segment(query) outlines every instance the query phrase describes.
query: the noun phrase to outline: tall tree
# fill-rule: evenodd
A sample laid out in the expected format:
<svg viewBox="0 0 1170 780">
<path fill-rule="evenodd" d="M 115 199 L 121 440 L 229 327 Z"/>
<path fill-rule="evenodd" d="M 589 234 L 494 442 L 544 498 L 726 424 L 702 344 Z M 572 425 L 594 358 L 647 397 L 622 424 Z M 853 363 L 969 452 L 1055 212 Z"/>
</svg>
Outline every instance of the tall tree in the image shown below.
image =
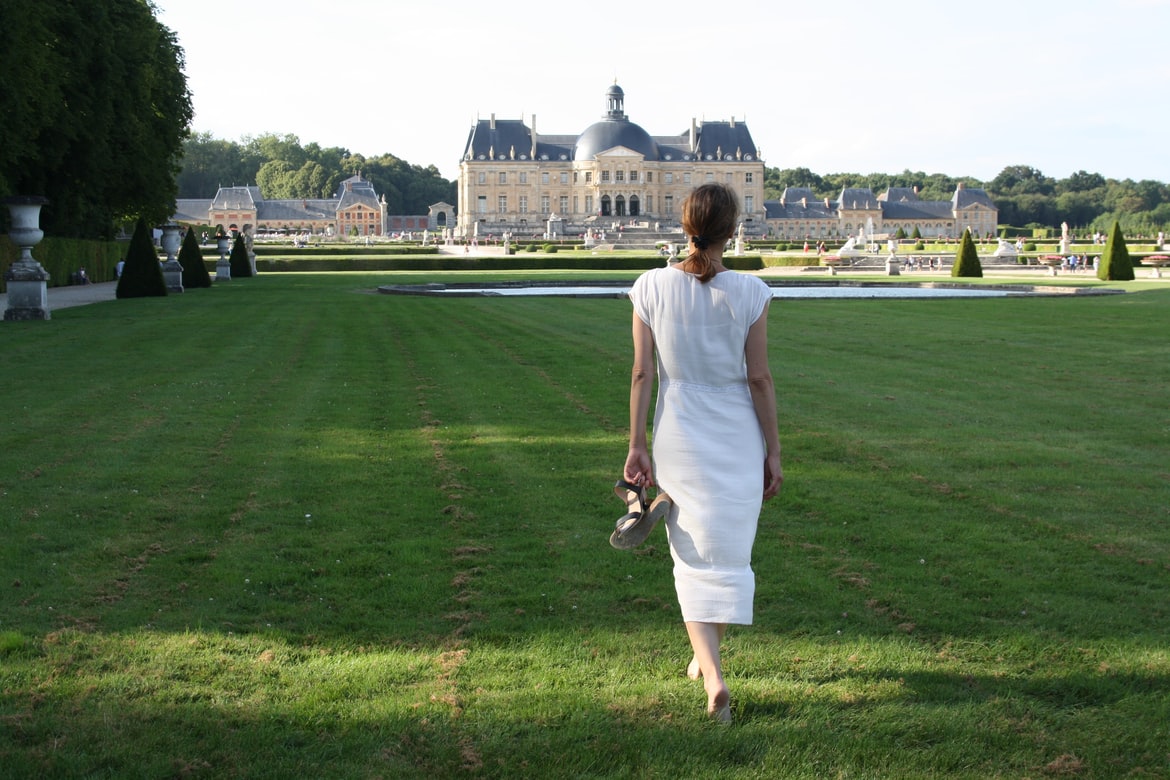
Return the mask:
<svg viewBox="0 0 1170 780">
<path fill-rule="evenodd" d="M 140 217 L 157 224 L 172 215 L 181 147 L 193 114 L 183 69 L 184 57 L 173 32 L 155 20 L 154 7 L 146 0 L 92 0 L 82 3 L 58 0 L 30 3 L 0 0 L 4 54 L 0 59 L 0 102 L 7 114 L 0 126 L 0 194 L 45 194 L 51 201 L 41 215 L 45 232 L 65 236 L 112 236 L 117 221 Z"/>
</svg>

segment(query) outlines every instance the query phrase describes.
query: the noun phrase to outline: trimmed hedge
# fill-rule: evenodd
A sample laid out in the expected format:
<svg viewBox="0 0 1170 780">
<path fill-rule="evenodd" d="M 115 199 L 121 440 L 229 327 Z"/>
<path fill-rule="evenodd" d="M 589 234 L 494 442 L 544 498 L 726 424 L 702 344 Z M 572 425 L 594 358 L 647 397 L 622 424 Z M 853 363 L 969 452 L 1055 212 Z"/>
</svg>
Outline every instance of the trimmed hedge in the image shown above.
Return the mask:
<svg viewBox="0 0 1170 780">
<path fill-rule="evenodd" d="M 125 254 L 127 247 L 125 242 L 87 240 L 46 237 L 32 249 L 32 255 L 50 275 L 48 286 L 68 286 L 71 275 L 84 267 L 91 282 L 113 281 L 116 277 L 116 264 Z M 5 236 L 0 241 L 0 291 L 7 291 L 2 276 L 19 257 L 19 249 Z"/>
<path fill-rule="evenodd" d="M 438 255 L 433 257 L 367 258 L 334 259 L 322 258 L 289 259 L 285 258 L 267 259 L 257 258 L 257 270 L 263 272 L 300 272 L 441 271 L 460 270 L 483 271 L 510 270 L 647 270 L 664 265 L 664 258 L 656 253 L 642 255 L 614 255 L 602 254 L 576 258 L 572 257 L 540 255 L 478 256 Z M 760 256 L 746 255 L 742 257 L 724 257 L 723 262 L 728 268 L 745 271 L 762 269 L 764 265 Z"/>
<path fill-rule="evenodd" d="M 376 245 L 371 246 L 336 244 L 332 245 L 314 245 L 298 248 L 288 244 L 268 245 L 254 242 L 253 249 L 258 259 L 265 256 L 311 257 L 326 257 L 423 255 L 438 254 L 438 246 L 405 245 L 397 246 Z M 218 256 L 212 244 L 209 249 Z"/>
<path fill-rule="evenodd" d="M 970 231 L 964 230 L 960 246 L 951 270 L 951 277 L 983 277 L 981 264 Z"/>
<path fill-rule="evenodd" d="M 1099 279 L 1107 281 L 1129 281 L 1135 278 L 1133 262 L 1129 254 L 1125 240 L 1120 228 L 1119 222 L 1115 221 L 1107 240 L 1105 248 L 1098 265 L 1097 275 Z"/>
<path fill-rule="evenodd" d="M 159 255 L 153 243 L 152 230 L 143 219 L 139 217 L 128 248 L 122 274 L 118 281 L 115 295 L 119 299 L 146 297 L 165 297 L 168 292 L 159 260 Z"/>
</svg>

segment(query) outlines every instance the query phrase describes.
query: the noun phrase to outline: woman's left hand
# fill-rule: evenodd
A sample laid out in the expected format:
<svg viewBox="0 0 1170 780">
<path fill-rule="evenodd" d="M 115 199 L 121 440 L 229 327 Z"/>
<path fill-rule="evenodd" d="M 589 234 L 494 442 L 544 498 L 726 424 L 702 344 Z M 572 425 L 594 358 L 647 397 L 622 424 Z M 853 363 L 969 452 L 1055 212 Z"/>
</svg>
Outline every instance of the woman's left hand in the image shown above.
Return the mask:
<svg viewBox="0 0 1170 780">
<path fill-rule="evenodd" d="M 766 500 L 775 497 L 780 491 L 783 481 L 783 474 L 780 455 L 776 454 L 770 454 L 766 457 L 764 465 L 764 489 L 763 498 Z"/>
</svg>

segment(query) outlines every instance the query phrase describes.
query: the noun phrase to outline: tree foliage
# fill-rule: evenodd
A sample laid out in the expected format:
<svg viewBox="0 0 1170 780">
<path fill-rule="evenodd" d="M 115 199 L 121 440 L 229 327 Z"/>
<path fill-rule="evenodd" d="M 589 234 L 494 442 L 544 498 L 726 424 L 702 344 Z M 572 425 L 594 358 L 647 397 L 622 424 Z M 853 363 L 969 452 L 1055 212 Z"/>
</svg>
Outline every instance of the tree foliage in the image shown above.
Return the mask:
<svg viewBox="0 0 1170 780">
<path fill-rule="evenodd" d="M 122 273 L 118 281 L 115 292 L 116 298 L 155 297 L 165 297 L 168 293 L 159 258 L 154 246 L 151 229 L 141 217 L 137 222 L 128 247 Z"/>
<path fill-rule="evenodd" d="M 212 282 L 203 259 L 201 250 L 193 229 L 187 228 L 177 259 L 182 268 L 182 284 L 185 289 L 210 287 Z"/>
<path fill-rule="evenodd" d="M 0 60 L 0 102 L 5 115 L 0 125 L 0 194 L 45 195 L 50 201 L 42 213 L 42 226 L 48 234 L 72 237 L 111 237 L 118 222 L 141 217 L 158 224 L 172 215 L 180 153 L 193 113 L 183 69 L 184 55 L 173 32 L 155 20 L 154 7 L 144 0 L 92 0 L 88 2 L 0 0 L 0 31 L 4 50 Z"/>
<path fill-rule="evenodd" d="M 1115 222 L 1109 233 L 1106 245 L 1098 265 L 1097 275 L 1099 279 L 1111 281 L 1127 281 L 1135 278 L 1133 265 L 1119 223 Z"/>
<path fill-rule="evenodd" d="M 969 229 L 964 229 L 960 245 L 951 273 L 951 277 L 983 277 L 981 264 L 979 260 L 976 248 Z"/>
<path fill-rule="evenodd" d="M 1114 221 L 1119 222 L 1125 234 L 1151 236 L 1160 231 L 1170 232 L 1170 186 L 1156 181 L 1117 180 L 1081 170 L 1064 179 L 1053 179 L 1027 165 L 1009 165 L 988 183 L 975 178 L 905 171 L 899 174 L 871 174 L 843 173 L 819 175 L 806 168 L 765 170 L 765 198 L 779 199 L 785 187 L 810 187 L 819 199 L 836 200 L 844 187 L 867 187 L 880 194 L 890 187 L 916 187 L 922 200 L 950 200 L 959 181 L 986 190 L 998 208 L 1000 224 L 1021 227 L 1033 226 L 1055 228 L 1065 221 L 1081 234 L 1095 232 L 1106 233 Z"/>
<path fill-rule="evenodd" d="M 302 144 L 296 135 L 267 134 L 237 142 L 218 140 L 207 134 L 197 134 L 186 140 L 182 171 L 178 176 L 179 198 L 211 198 L 220 186 L 257 185 L 265 199 L 313 199 L 335 197 L 343 180 L 358 173 L 371 182 L 376 191 L 385 196 L 390 214 L 424 215 L 438 201 L 457 202 L 456 182 L 444 179 L 434 166 L 422 167 L 410 164 L 390 154 L 368 158 L 339 147 L 322 148 L 316 143 Z"/>
</svg>

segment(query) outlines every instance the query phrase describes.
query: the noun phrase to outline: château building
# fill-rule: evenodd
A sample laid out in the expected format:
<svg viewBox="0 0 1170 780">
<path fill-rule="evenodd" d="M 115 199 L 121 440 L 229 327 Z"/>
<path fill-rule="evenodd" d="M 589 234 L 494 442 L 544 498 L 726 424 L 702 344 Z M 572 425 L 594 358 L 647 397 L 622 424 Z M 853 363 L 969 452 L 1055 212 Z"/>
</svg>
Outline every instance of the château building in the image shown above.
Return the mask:
<svg viewBox="0 0 1170 780">
<path fill-rule="evenodd" d="M 766 221 L 771 236 L 789 240 L 815 240 L 867 236 L 893 236 L 901 229 L 908 237 L 916 231 L 924 238 L 959 238 L 969 228 L 975 237 L 995 236 L 998 220 L 998 209 L 983 189 L 967 187 L 960 182 L 950 201 L 925 201 L 920 199 L 916 188 L 890 188 L 876 197 L 870 188 L 843 188 L 836 200 L 818 199 L 809 188 L 786 187 L 779 201 L 765 201 Z"/>
<path fill-rule="evenodd" d="M 969 227 L 975 236 L 994 236 L 999 212 L 984 190 L 959 186 L 950 201 L 923 201 L 912 188 L 892 188 L 877 196 L 869 188 L 844 188 L 835 200 L 817 198 L 809 188 L 788 187 L 779 201 L 764 201 L 764 163 L 745 122 L 691 120 L 689 131 L 676 135 L 652 135 L 626 116 L 623 90 L 615 83 L 606 91 L 606 114 L 579 134 L 541 134 L 534 120 L 479 119 L 472 127 L 460 161 L 456 235 L 467 238 L 509 232 L 521 235 L 541 234 L 554 224 L 566 235 L 578 235 L 595 228 L 608 229 L 616 222 L 660 225 L 666 229 L 678 229 L 682 201 L 695 186 L 715 181 L 728 183 L 740 196 L 745 234 L 793 240 L 811 240 L 895 234 L 900 227 L 910 236 L 916 228 L 923 237 L 957 238 Z"/>
<path fill-rule="evenodd" d="M 404 232 L 416 232 L 440 230 L 454 223 L 454 210 L 449 204 L 438 203 L 431 207 L 428 215 L 389 215 L 384 195 L 380 197 L 371 183 L 358 174 L 341 182 L 338 192 L 330 199 L 264 199 L 257 186 L 220 187 L 212 199 L 181 199 L 177 201 L 174 222 L 242 230 L 249 226 L 252 233 L 278 232 L 349 236 L 381 236 Z"/>
<path fill-rule="evenodd" d="M 535 116 L 527 126 L 522 120 L 480 119 L 472 128 L 462 155 L 458 183 L 457 234 L 463 237 L 509 232 L 524 234 L 544 233 L 550 219 L 562 221 L 565 234 L 580 234 L 593 227 L 608 228 L 614 221 L 677 224 L 683 199 L 695 187 L 708 181 L 726 182 L 739 194 L 746 224 L 762 231 L 765 214 L 763 203 L 764 165 L 746 124 L 735 121 L 691 121 L 689 131 L 676 135 L 652 135 L 625 115 L 624 92 L 616 83 L 606 91 L 607 110 L 603 117 L 578 134 L 543 134 L 537 131 Z"/>
</svg>

